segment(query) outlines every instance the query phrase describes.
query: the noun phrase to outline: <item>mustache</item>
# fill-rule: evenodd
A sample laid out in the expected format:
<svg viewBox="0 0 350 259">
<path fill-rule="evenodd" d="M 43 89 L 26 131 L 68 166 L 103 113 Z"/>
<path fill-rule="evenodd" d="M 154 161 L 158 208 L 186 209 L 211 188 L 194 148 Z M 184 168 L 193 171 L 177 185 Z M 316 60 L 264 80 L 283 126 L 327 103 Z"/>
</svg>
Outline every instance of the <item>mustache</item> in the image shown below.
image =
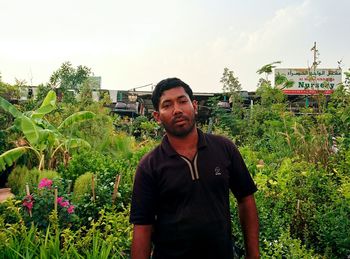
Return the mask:
<svg viewBox="0 0 350 259">
<path fill-rule="evenodd" d="M 182 114 L 181 115 L 177 115 L 172 118 L 172 123 L 175 123 L 179 121 L 185 120 L 189 120 L 190 119 L 186 116 Z"/>
</svg>

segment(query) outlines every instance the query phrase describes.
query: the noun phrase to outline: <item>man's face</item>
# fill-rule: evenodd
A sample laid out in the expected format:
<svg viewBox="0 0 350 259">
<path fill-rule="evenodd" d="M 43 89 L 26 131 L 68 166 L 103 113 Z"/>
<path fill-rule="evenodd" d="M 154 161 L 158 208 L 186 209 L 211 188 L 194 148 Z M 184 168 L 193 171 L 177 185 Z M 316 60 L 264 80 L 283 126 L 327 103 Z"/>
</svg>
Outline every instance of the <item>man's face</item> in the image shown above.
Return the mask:
<svg viewBox="0 0 350 259">
<path fill-rule="evenodd" d="M 182 87 L 177 87 L 164 91 L 160 98 L 159 107 L 159 111 L 155 111 L 153 114 L 157 122 L 162 124 L 168 134 L 179 137 L 184 137 L 188 135 L 194 128 L 195 124 L 195 114 L 197 110 L 197 101 L 191 101 L 188 95 Z"/>
</svg>

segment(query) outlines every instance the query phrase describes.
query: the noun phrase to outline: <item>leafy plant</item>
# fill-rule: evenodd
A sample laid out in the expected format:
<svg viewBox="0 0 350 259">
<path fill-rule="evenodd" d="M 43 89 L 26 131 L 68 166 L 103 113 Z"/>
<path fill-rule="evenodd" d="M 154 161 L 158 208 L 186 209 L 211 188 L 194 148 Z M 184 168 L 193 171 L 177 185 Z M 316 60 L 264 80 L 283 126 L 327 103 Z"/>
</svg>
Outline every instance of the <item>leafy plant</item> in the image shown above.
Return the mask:
<svg viewBox="0 0 350 259">
<path fill-rule="evenodd" d="M 271 241 L 264 240 L 262 243 L 261 256 L 263 258 L 303 258 L 307 259 L 316 258 L 322 258 L 322 257 L 314 253 L 314 251 L 306 248 L 305 245 L 302 245 L 301 241 L 297 239 L 293 239 L 290 235 L 289 231 L 284 230 L 278 239 Z"/>
<path fill-rule="evenodd" d="M 23 193 L 25 189 L 25 185 L 28 180 L 28 175 L 29 171 L 27 167 L 25 166 L 18 166 L 13 169 L 8 178 L 8 185 L 11 189 L 11 192 L 15 194 L 19 194 L 22 190 Z"/>
<path fill-rule="evenodd" d="M 25 143 L 21 146 L 7 151 L 0 155 L 0 170 L 4 170 L 6 166 L 10 166 L 21 156 L 26 152 L 30 150 L 35 154 L 39 162 L 39 170 L 44 169 L 45 167 L 45 160 L 48 160 L 48 168 L 54 168 L 56 163 L 57 155 L 60 151 L 63 156 L 64 163 L 68 162 L 70 149 L 81 147 L 91 147 L 85 140 L 74 138 L 67 138 L 61 134 L 60 130 L 73 124 L 80 121 L 93 118 L 94 114 L 90 112 L 80 112 L 72 115 L 65 119 L 58 128 L 53 127 L 48 121 L 44 119 L 44 116 L 52 111 L 56 108 L 56 92 L 50 91 L 45 98 L 41 106 L 36 110 L 24 113 L 20 112 L 11 104 L 1 97 L 0 98 L 0 107 L 1 107 L 15 117 L 15 121 L 13 128 L 22 132 L 25 138 Z"/>
<path fill-rule="evenodd" d="M 60 172 L 63 178 L 72 180 L 73 182 L 81 175 L 87 172 L 91 172 L 95 174 L 100 174 L 100 172 L 106 172 L 115 173 L 115 165 L 117 162 L 113 160 L 110 156 L 101 154 L 101 153 L 92 150 L 90 151 L 84 151 L 80 153 L 73 156 L 70 162 L 66 168 L 60 166 Z"/>
<path fill-rule="evenodd" d="M 3 224 L 15 224 L 21 221 L 23 219 L 22 218 L 18 209 L 18 205 L 19 206 L 21 202 L 12 198 L 8 199 L 6 199 L 6 200 L 0 203 L 0 210 L 1 220 L 3 220 Z M 1 222 L 0 224 L 1 226 Z"/>
<path fill-rule="evenodd" d="M 86 172 L 78 177 L 75 182 L 74 185 L 74 191 L 73 200 L 77 202 L 86 194 L 90 196 L 91 197 L 92 188 L 91 190 L 92 182 L 93 173 L 89 172 Z"/>
</svg>

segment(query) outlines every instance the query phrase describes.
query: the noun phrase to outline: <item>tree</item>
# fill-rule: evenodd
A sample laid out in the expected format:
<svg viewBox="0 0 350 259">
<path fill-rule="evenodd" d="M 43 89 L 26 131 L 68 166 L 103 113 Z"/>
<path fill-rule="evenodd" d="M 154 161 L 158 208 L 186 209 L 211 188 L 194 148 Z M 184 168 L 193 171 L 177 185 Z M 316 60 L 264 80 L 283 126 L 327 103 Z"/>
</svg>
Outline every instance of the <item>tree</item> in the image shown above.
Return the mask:
<svg viewBox="0 0 350 259">
<path fill-rule="evenodd" d="M 267 108 L 271 108 L 271 105 L 276 104 L 284 103 L 286 99 L 286 97 L 282 90 L 275 87 L 272 87 L 271 84 L 267 83 L 268 82 L 263 82 L 258 88 L 256 91 L 256 97 L 260 97 L 260 101 L 262 106 Z"/>
<path fill-rule="evenodd" d="M 263 66 L 256 72 L 259 74 L 265 73 L 265 79 L 260 77 L 258 87 L 256 91 L 256 97 L 260 97 L 260 101 L 263 107 L 269 107 L 273 104 L 283 103 L 287 99 L 281 89 L 292 86 L 294 82 L 288 80 L 286 76 L 278 73 L 275 77 L 275 87 L 271 86 L 271 81 L 268 80 L 268 76 L 272 73 L 274 68 L 276 67 L 275 64 L 280 64 L 282 61 L 276 61 Z"/>
<path fill-rule="evenodd" d="M 0 78 L 0 96 L 9 101 L 14 100 L 18 100 L 20 96 L 20 90 L 18 86 L 14 85 L 14 86 L 1 81 L 1 76 Z"/>
<path fill-rule="evenodd" d="M 41 84 L 37 86 L 37 90 L 35 98 L 35 102 L 39 104 L 41 103 L 50 91 L 50 90 L 54 90 L 48 85 Z"/>
<path fill-rule="evenodd" d="M 234 76 L 234 72 L 225 67 L 220 81 L 222 85 L 223 92 L 228 95 L 232 108 L 231 112 L 218 106 L 220 99 L 215 97 L 210 99 L 212 114 L 216 122 L 215 124 L 217 128 L 220 128 L 227 132 L 235 138 L 235 141 L 239 141 L 238 139 L 242 130 L 240 122 L 244 112 L 242 105 L 240 92 L 241 90 L 241 85 L 238 78 Z"/>
<path fill-rule="evenodd" d="M 72 97 L 72 92 L 79 93 L 83 84 L 92 74 L 91 69 L 85 66 L 80 65 L 75 69 L 70 62 L 64 62 L 59 69 L 52 74 L 50 78 L 49 86 L 53 89 L 59 88 L 61 93 L 63 94 L 63 102 L 72 102 L 74 99 L 74 93 Z"/>
<path fill-rule="evenodd" d="M 241 85 L 238 78 L 234 76 L 234 72 L 233 71 L 228 69 L 229 68 L 224 68 L 224 71 L 220 81 L 223 85 L 223 87 L 222 88 L 224 93 L 228 93 L 230 98 L 230 100 L 232 103 L 232 109 L 234 109 L 237 102 L 238 103 L 240 101 L 240 97 Z"/>
<path fill-rule="evenodd" d="M 269 64 L 265 65 L 258 70 L 257 69 L 257 73 L 261 75 L 261 74 L 265 73 L 265 80 L 269 82 L 268 77 L 273 71 L 273 70 L 276 66 L 276 64 L 281 64 L 281 61 L 276 61 L 274 62 L 273 62 Z"/>
</svg>

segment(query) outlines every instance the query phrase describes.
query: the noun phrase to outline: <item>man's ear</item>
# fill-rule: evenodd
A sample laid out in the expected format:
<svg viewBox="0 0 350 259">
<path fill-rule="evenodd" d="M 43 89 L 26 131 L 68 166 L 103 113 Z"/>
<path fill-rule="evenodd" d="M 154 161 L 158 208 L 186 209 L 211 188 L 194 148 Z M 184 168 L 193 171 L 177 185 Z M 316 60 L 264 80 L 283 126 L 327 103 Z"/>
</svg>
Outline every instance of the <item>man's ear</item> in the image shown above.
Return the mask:
<svg viewBox="0 0 350 259">
<path fill-rule="evenodd" d="M 159 116 L 159 112 L 157 111 L 153 111 L 153 116 L 154 118 L 158 124 L 162 124 L 161 123 Z"/>
<path fill-rule="evenodd" d="M 195 114 L 198 114 L 198 101 L 197 100 L 193 100 L 192 102 L 192 106 L 193 104 Z"/>
</svg>

